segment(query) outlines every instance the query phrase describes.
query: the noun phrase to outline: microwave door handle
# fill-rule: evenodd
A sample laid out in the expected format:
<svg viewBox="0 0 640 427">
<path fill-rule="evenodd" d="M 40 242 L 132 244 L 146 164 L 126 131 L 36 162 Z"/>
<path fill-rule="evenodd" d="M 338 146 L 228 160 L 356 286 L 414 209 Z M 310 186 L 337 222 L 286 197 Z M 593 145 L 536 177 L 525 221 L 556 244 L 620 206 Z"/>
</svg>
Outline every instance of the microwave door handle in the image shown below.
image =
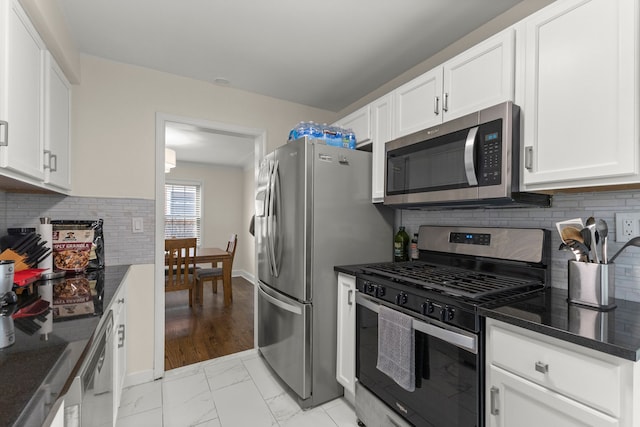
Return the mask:
<svg viewBox="0 0 640 427">
<path fill-rule="evenodd" d="M 478 184 L 477 178 L 475 170 L 475 143 L 478 130 L 479 127 L 475 127 L 470 129 L 465 142 L 464 161 L 466 175 L 469 186 L 477 186 Z"/>
</svg>

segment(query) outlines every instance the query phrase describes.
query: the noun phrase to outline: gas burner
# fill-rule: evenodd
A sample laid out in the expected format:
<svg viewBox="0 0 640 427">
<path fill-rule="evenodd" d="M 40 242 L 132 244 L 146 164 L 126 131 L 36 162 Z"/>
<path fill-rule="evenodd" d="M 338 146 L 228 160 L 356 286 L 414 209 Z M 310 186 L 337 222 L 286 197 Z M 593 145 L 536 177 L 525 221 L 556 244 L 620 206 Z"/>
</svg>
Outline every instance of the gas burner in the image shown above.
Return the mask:
<svg viewBox="0 0 640 427">
<path fill-rule="evenodd" d="M 442 291 L 450 295 L 478 299 L 485 298 L 489 296 L 519 289 L 543 288 L 544 284 L 537 280 L 509 277 L 509 276 L 472 271 L 462 268 L 446 266 L 441 266 L 424 262 L 416 261 L 408 263 L 386 263 L 369 265 L 363 269 L 368 273 L 380 275 L 398 282 L 410 283 L 421 286 L 425 289 L 433 289 Z"/>
</svg>

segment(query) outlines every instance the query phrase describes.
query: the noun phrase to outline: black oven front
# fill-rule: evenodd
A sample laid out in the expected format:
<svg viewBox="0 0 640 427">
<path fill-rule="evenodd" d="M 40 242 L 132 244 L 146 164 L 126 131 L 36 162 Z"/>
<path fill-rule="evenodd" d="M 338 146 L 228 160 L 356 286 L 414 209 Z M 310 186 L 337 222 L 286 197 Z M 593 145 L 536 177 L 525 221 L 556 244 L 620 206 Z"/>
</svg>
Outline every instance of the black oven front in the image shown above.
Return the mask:
<svg viewBox="0 0 640 427">
<path fill-rule="evenodd" d="M 364 387 L 409 424 L 416 426 L 451 427 L 472 427 L 483 426 L 482 344 L 481 334 L 472 333 L 420 316 L 413 314 L 413 326 L 415 334 L 415 391 L 409 392 L 376 368 L 378 355 L 378 313 L 381 301 L 358 291 L 356 301 L 356 376 L 360 387 Z M 370 424 L 379 425 L 389 424 L 377 419 Z M 366 416 L 358 415 L 362 422 L 367 425 Z"/>
</svg>

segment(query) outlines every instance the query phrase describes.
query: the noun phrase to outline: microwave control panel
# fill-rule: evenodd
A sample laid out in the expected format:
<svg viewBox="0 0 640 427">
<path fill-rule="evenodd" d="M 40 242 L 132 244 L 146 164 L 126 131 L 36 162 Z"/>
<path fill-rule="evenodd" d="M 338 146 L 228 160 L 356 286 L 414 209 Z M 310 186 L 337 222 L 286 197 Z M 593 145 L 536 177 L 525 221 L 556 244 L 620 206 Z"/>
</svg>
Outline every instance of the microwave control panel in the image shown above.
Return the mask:
<svg viewBox="0 0 640 427">
<path fill-rule="evenodd" d="M 488 186 L 501 184 L 502 178 L 502 133 L 501 120 L 497 120 L 480 126 L 478 134 L 479 149 L 478 154 L 478 173 L 477 177 L 479 186 Z"/>
</svg>

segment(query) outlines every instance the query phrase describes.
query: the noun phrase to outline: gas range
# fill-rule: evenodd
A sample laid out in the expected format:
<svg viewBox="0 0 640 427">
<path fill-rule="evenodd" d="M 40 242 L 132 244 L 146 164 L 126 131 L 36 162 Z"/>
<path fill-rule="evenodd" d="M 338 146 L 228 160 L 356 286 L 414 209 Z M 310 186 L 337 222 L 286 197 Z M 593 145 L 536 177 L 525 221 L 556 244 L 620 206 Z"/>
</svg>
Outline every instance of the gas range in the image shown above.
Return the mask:
<svg viewBox="0 0 640 427">
<path fill-rule="evenodd" d="M 357 276 L 357 290 L 401 311 L 429 318 L 473 332 L 479 332 L 480 323 L 476 308 L 484 304 L 512 301 L 543 289 L 549 281 L 549 234 L 548 230 L 532 229 L 422 226 L 419 233 L 420 260 L 396 263 L 384 263 L 365 265 Z"/>
</svg>

